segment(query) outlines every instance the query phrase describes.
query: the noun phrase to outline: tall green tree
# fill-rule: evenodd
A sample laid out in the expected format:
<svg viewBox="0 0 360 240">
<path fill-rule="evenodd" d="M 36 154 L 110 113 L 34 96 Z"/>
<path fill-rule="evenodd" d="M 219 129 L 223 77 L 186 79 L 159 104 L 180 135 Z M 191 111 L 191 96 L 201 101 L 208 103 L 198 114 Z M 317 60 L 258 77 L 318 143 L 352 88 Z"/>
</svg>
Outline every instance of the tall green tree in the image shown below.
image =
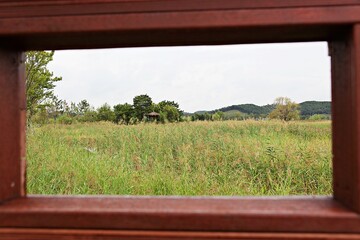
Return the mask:
<svg viewBox="0 0 360 240">
<path fill-rule="evenodd" d="M 99 109 L 98 107 L 97 114 L 97 120 L 100 121 L 114 121 L 115 119 L 115 115 L 111 108 L 111 106 L 109 104 L 105 103 Z"/>
<path fill-rule="evenodd" d="M 176 122 L 180 120 L 180 114 L 177 108 L 171 105 L 165 105 L 161 111 L 161 113 L 163 113 L 168 121 L 171 122 Z"/>
<path fill-rule="evenodd" d="M 278 119 L 286 121 L 294 120 L 298 120 L 300 118 L 299 105 L 298 103 L 292 102 L 290 98 L 284 97 L 277 97 L 274 102 L 275 108 L 269 115 L 269 119 Z"/>
<path fill-rule="evenodd" d="M 62 77 L 55 77 L 53 73 L 48 70 L 47 66 L 53 59 L 54 51 L 30 51 L 26 53 L 26 59 L 25 63 L 26 71 L 26 96 L 27 106 L 28 120 L 35 114 L 37 110 L 42 108 L 41 106 L 45 101 L 53 96 L 53 90 L 55 86 L 55 82 L 62 80 Z"/>
<path fill-rule="evenodd" d="M 176 108 L 177 111 L 180 117 L 183 115 L 183 111 L 180 108 L 178 103 L 173 101 L 164 100 L 158 103 L 158 106 L 159 104 L 161 110 L 162 110 L 166 107 L 164 106 L 171 106 L 175 108 Z"/>
<path fill-rule="evenodd" d="M 115 122 L 117 123 L 122 122 L 126 124 L 129 124 L 130 120 L 133 116 L 133 106 L 127 103 L 123 104 L 119 104 L 114 106 Z"/>
<path fill-rule="evenodd" d="M 152 106 L 152 102 L 153 104 L 151 97 L 145 94 L 141 95 L 140 95 L 133 98 L 133 102 L 134 112 L 136 118 L 141 121 L 144 117 L 147 114 L 151 112 Z"/>
<path fill-rule="evenodd" d="M 84 99 L 85 100 L 81 100 L 77 105 L 78 110 L 80 115 L 83 115 L 90 110 L 90 105 L 88 101 Z"/>
</svg>

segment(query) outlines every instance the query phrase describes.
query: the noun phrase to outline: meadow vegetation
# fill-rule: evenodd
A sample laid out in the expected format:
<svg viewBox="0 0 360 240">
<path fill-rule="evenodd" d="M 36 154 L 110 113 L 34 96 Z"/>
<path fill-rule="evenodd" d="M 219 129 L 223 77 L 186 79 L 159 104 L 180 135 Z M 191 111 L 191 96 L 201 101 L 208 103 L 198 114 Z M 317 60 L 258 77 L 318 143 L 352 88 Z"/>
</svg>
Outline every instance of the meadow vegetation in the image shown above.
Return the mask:
<svg viewBox="0 0 360 240">
<path fill-rule="evenodd" d="M 291 122 L 247 120 L 243 121 L 203 121 L 172 123 L 165 124 L 141 123 L 137 125 L 119 125 L 109 122 L 62 124 L 48 124 L 29 128 L 27 134 L 27 186 L 29 194 L 108 194 L 131 195 L 291 195 L 327 195 L 332 193 L 331 144 L 331 132 L 330 121 L 289 121 Z"/>
</svg>

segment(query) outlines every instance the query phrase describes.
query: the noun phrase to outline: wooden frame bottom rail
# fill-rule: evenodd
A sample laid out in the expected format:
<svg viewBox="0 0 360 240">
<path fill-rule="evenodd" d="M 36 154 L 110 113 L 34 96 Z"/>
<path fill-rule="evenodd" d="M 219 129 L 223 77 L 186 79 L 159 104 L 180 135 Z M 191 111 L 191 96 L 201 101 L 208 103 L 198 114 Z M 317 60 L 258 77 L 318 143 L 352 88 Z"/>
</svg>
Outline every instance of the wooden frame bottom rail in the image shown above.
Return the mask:
<svg viewBox="0 0 360 240">
<path fill-rule="evenodd" d="M 233 239 L 264 240 L 274 240 L 278 239 L 289 240 L 289 239 L 298 240 L 302 239 L 313 240 L 351 240 L 360 239 L 360 236 L 355 234 L 317 234 L 303 233 L 299 234 L 289 233 L 254 233 L 248 232 L 244 233 L 228 232 L 188 232 L 178 231 L 174 232 L 168 231 L 141 231 L 107 230 L 94 230 L 90 229 L 82 230 L 56 229 L 37 229 L 15 228 L 0 228 L 0 240 L 5 239 L 7 240 L 12 239 L 22 240 L 35 239 L 56 239 L 60 240 L 67 239 L 91 239 L 96 240 L 101 239 L 101 240 L 124 239 L 124 238 L 133 240 L 138 239 L 187 239 L 204 239 L 208 240 L 213 239 L 225 239 L 229 240 Z"/>
<path fill-rule="evenodd" d="M 257 232 L 340 233 L 360 233 L 360 216 L 339 204 L 330 197 L 325 197 L 245 198 L 215 197 L 210 198 L 198 197 L 186 198 L 180 197 L 62 197 L 31 196 L 24 198 L 20 198 L 3 203 L 0 207 L 0 228 L 46 228 L 89 229 L 131 230 L 166 231 L 208 231 Z"/>
</svg>

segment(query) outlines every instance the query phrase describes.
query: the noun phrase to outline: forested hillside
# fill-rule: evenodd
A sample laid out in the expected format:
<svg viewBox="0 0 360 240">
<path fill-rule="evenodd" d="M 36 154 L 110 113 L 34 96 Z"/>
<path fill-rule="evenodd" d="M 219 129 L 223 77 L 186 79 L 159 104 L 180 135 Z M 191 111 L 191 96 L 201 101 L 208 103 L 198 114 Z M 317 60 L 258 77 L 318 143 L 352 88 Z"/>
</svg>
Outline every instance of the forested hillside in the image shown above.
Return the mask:
<svg viewBox="0 0 360 240">
<path fill-rule="evenodd" d="M 218 111 L 224 112 L 226 116 L 234 116 L 236 112 L 238 117 L 240 115 L 244 117 L 246 116 L 258 118 L 266 117 L 275 107 L 273 104 L 263 105 L 265 106 L 260 106 L 253 104 L 240 104 L 238 105 L 234 105 L 225 107 L 211 111 L 207 112 L 208 113 L 212 114 Z M 320 114 L 331 115 L 331 102 L 327 101 L 306 101 L 299 104 L 301 117 L 303 119 L 309 118 L 311 116 L 316 114 Z M 207 111 L 199 111 L 195 113 L 203 114 Z M 228 112 L 229 114 L 226 114 Z"/>
<path fill-rule="evenodd" d="M 317 101 L 307 101 L 300 104 L 301 117 L 306 118 L 316 114 L 331 114 L 331 102 L 325 101 L 321 102 Z"/>
</svg>

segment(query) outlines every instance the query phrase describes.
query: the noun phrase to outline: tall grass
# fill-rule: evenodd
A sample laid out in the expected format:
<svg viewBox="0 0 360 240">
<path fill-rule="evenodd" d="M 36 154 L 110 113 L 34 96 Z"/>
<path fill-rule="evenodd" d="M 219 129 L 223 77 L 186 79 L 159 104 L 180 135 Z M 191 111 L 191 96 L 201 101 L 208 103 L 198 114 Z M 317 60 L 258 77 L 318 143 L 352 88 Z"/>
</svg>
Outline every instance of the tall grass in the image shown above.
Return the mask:
<svg viewBox="0 0 360 240">
<path fill-rule="evenodd" d="M 107 194 L 130 195 L 280 195 L 331 194 L 331 172 L 331 135 L 330 122 L 288 122 L 248 121 L 198 122 L 167 124 L 142 124 L 134 126 L 115 125 L 108 123 L 61 125 L 48 125 L 29 129 L 27 134 L 28 192 L 32 194 Z"/>
</svg>

